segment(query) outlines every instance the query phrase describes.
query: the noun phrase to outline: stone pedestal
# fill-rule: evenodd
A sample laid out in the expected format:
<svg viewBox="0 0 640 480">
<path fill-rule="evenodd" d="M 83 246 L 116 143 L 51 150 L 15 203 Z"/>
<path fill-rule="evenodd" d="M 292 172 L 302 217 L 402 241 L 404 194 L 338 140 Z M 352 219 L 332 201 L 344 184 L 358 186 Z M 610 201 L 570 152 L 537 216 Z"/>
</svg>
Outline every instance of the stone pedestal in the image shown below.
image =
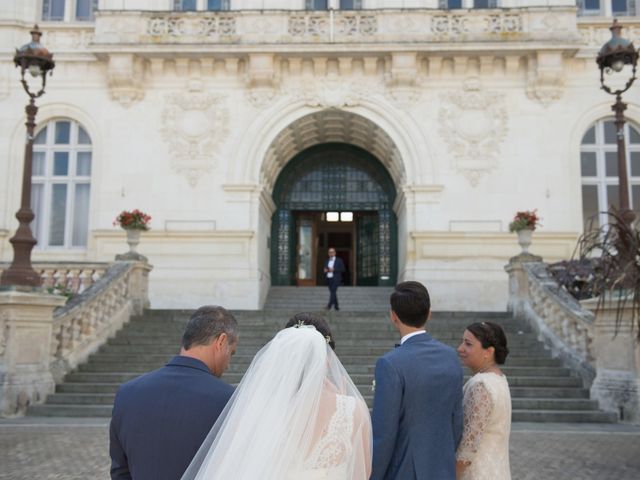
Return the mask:
<svg viewBox="0 0 640 480">
<path fill-rule="evenodd" d="M 144 313 L 144 309 L 150 306 L 148 290 L 149 290 L 149 273 L 153 268 L 147 261 L 137 261 L 134 265 L 129 278 L 129 294 L 131 298 L 133 315 L 141 315 Z"/>
<path fill-rule="evenodd" d="M 48 294 L 5 290 L 0 292 L 0 416 L 22 415 L 30 404 L 43 401 L 49 393 L 54 391 L 54 382 L 50 372 L 53 310 L 57 307 L 65 304 L 67 298 Z"/>
<path fill-rule="evenodd" d="M 599 401 L 600 408 L 616 412 L 622 421 L 640 423 L 640 346 L 636 340 L 636 332 L 631 319 L 631 300 L 626 301 L 626 308 L 616 334 L 616 309 L 617 299 L 603 305 L 596 316 L 594 341 L 596 376 L 591 387 L 591 397 Z M 595 312 L 597 304 L 596 298 L 580 302 L 583 307 Z"/>
<path fill-rule="evenodd" d="M 522 253 L 511 258 L 508 264 L 504 267 L 509 276 L 509 297 L 507 310 L 515 316 L 523 316 L 523 304 L 529 300 L 529 288 L 527 272 L 523 268 L 523 263 L 531 263 L 542 262 L 542 257 L 526 253 Z"/>
</svg>

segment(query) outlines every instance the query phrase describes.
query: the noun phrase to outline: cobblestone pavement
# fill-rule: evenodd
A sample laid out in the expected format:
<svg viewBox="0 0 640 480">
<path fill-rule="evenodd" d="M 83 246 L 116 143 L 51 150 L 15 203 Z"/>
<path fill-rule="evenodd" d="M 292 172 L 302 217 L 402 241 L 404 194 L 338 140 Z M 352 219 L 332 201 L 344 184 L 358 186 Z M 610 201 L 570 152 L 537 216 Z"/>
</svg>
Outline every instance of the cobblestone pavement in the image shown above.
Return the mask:
<svg viewBox="0 0 640 480">
<path fill-rule="evenodd" d="M 512 476 L 514 480 L 586 480 L 590 479 L 607 480 L 640 480 L 640 428 L 617 426 L 555 426 L 530 424 L 532 425 L 514 425 L 511 441 Z M 24 419 L 20 421 L 0 421 L 0 479 L 41 480 L 108 479 L 109 464 L 108 447 L 108 428 L 105 420 L 53 420 Z"/>
</svg>

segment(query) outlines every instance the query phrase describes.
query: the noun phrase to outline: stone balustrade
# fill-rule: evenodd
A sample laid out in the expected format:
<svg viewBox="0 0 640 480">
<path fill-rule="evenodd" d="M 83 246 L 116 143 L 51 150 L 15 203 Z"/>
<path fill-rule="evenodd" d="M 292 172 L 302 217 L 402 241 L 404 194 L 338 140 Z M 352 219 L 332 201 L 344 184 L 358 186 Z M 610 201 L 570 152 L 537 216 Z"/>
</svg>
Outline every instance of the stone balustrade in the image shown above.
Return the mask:
<svg viewBox="0 0 640 480">
<path fill-rule="evenodd" d="M 555 281 L 540 257 L 521 255 L 511 259 L 505 269 L 509 275 L 509 301 L 508 308 L 516 317 L 525 319 L 555 356 L 560 358 L 580 374 L 585 385 L 590 388 L 592 398 L 598 399 L 600 408 L 617 413 L 621 420 L 636 423 L 640 422 L 640 345 L 636 340 L 636 327 L 633 320 L 631 300 L 627 300 L 625 308 L 618 312 L 617 301 L 607 301 L 598 306 L 598 298 L 579 302 L 574 298 Z"/>
<path fill-rule="evenodd" d="M 24 291 L 19 288 L 3 288 L 0 292 L 0 416 L 24 414 L 29 404 L 43 401 L 65 374 L 83 362 L 122 327 L 134 315 L 141 315 L 148 302 L 148 276 L 152 266 L 143 261 L 119 261 L 111 264 L 93 263 L 59 263 L 33 264 L 54 293 L 46 293 L 47 288 L 36 291 Z"/>
<path fill-rule="evenodd" d="M 594 362 L 595 354 L 593 346 L 594 340 L 594 314 L 581 307 L 580 303 L 565 291 L 548 272 L 547 267 L 540 259 L 535 259 L 525 256 L 513 257 L 505 268 L 510 277 L 510 298 L 508 308 L 516 316 L 525 318 L 548 348 L 552 350 L 553 355 L 561 358 L 580 373 L 586 385 L 590 385 L 595 375 Z"/>
<path fill-rule="evenodd" d="M 99 279 L 83 292 L 71 297 L 65 305 L 54 312 L 51 351 L 51 371 L 56 382 L 61 381 L 65 374 L 87 359 L 93 353 L 110 337 L 114 335 L 129 319 L 133 315 L 141 315 L 147 302 L 147 278 L 151 267 L 141 262 L 116 262 L 109 267 Z"/>
<path fill-rule="evenodd" d="M 32 265 L 35 271 L 39 273 L 43 281 L 42 286 L 53 293 L 68 295 L 75 295 L 83 292 L 101 278 L 109 267 L 109 263 L 57 262 L 37 262 Z M 0 273 L 3 268 L 0 264 Z"/>
</svg>

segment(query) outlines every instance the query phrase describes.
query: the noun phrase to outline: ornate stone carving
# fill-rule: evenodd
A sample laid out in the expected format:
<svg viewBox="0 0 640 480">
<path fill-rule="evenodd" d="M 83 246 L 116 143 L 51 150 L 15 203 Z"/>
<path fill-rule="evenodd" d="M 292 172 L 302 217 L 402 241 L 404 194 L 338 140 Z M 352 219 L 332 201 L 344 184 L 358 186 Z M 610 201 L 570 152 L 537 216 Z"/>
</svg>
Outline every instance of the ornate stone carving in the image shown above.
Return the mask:
<svg viewBox="0 0 640 480">
<path fill-rule="evenodd" d="M 373 15 L 345 15 L 336 17 L 336 32 L 338 35 L 353 36 L 364 36 L 375 35 L 378 31 L 378 26 L 377 17 Z"/>
<path fill-rule="evenodd" d="M 521 14 L 509 13 L 497 13 L 499 14 L 479 15 L 456 14 L 438 15 L 434 15 L 431 19 L 431 32 L 437 35 L 461 35 L 465 34 L 500 33 L 518 33 L 523 31 L 523 23 Z"/>
<path fill-rule="evenodd" d="M 309 15 L 293 16 L 293 15 L 289 17 L 288 28 L 288 33 L 294 37 L 317 36 L 327 35 L 328 27 L 327 17 L 323 15 Z"/>
<path fill-rule="evenodd" d="M 245 94 L 247 99 L 254 107 L 259 108 L 263 108 L 270 104 L 280 92 L 273 88 L 256 88 L 247 90 Z"/>
<path fill-rule="evenodd" d="M 222 15 L 200 17 L 168 15 L 155 15 L 148 20 L 147 27 L 147 34 L 154 37 L 163 36 L 171 36 L 175 37 L 190 36 L 216 37 L 219 36 L 231 36 L 236 34 L 236 20 L 234 16 L 220 16 Z"/>
<path fill-rule="evenodd" d="M 442 104 L 439 115 L 440 123 L 440 132 L 452 153 L 453 165 L 454 169 L 464 174 L 468 179 L 472 186 L 476 187 L 481 176 L 488 173 L 495 168 L 499 157 L 500 147 L 507 133 L 507 111 L 503 94 L 481 91 L 477 82 L 471 82 L 466 85 L 465 90 L 448 93 L 442 96 Z"/>
<path fill-rule="evenodd" d="M 308 106 L 315 107 L 329 108 L 350 107 L 358 105 L 365 98 L 366 98 L 371 90 L 365 85 L 353 82 L 344 82 L 336 78 L 305 88 L 298 89 L 293 95 L 294 100 L 303 100 Z"/>
<path fill-rule="evenodd" d="M 220 145 L 228 133 L 228 111 L 223 97 L 192 91 L 185 93 L 177 93 L 168 95 L 166 99 L 166 105 L 162 113 L 162 137 L 169 147 L 172 158 L 172 168 L 178 172 L 185 175 L 191 186 L 195 186 L 202 174 L 211 170 L 215 162 L 215 152 L 220 149 Z"/>
<path fill-rule="evenodd" d="M 309 15 L 294 15 L 289 17 L 288 28 L 289 34 L 294 37 L 308 37 L 334 35 L 351 37 L 376 35 L 378 32 L 378 18 L 374 15 L 344 14 L 337 14 L 335 17 L 324 14 L 311 14 Z M 330 27 L 333 22 L 333 28 Z"/>
<path fill-rule="evenodd" d="M 562 96 L 564 85 L 563 60 L 561 52 L 545 52 L 541 51 L 536 53 L 536 57 L 531 59 L 526 92 L 528 97 L 540 103 L 545 107 L 557 100 Z"/>
<path fill-rule="evenodd" d="M 108 70 L 108 82 L 111 98 L 121 103 L 124 107 L 128 107 L 135 102 L 141 100 L 144 96 L 144 91 L 142 86 L 143 70 L 142 63 L 132 54 L 112 54 L 109 59 Z"/>
</svg>

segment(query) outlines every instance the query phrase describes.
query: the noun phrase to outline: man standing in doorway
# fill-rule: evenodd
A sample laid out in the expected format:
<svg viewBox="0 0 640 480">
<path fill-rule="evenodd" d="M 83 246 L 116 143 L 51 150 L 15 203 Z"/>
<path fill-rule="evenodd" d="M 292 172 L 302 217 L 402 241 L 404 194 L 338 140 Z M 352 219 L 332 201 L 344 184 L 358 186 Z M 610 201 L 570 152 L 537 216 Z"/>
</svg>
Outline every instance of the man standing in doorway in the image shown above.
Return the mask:
<svg viewBox="0 0 640 480">
<path fill-rule="evenodd" d="M 331 247 L 328 251 L 328 255 L 329 257 L 325 264 L 324 272 L 325 272 L 330 293 L 330 297 L 328 305 L 326 306 L 326 310 L 330 310 L 332 305 L 337 312 L 339 308 L 337 296 L 337 291 L 342 279 L 342 273 L 346 271 L 344 263 L 341 258 L 337 257 L 335 248 Z"/>
</svg>

